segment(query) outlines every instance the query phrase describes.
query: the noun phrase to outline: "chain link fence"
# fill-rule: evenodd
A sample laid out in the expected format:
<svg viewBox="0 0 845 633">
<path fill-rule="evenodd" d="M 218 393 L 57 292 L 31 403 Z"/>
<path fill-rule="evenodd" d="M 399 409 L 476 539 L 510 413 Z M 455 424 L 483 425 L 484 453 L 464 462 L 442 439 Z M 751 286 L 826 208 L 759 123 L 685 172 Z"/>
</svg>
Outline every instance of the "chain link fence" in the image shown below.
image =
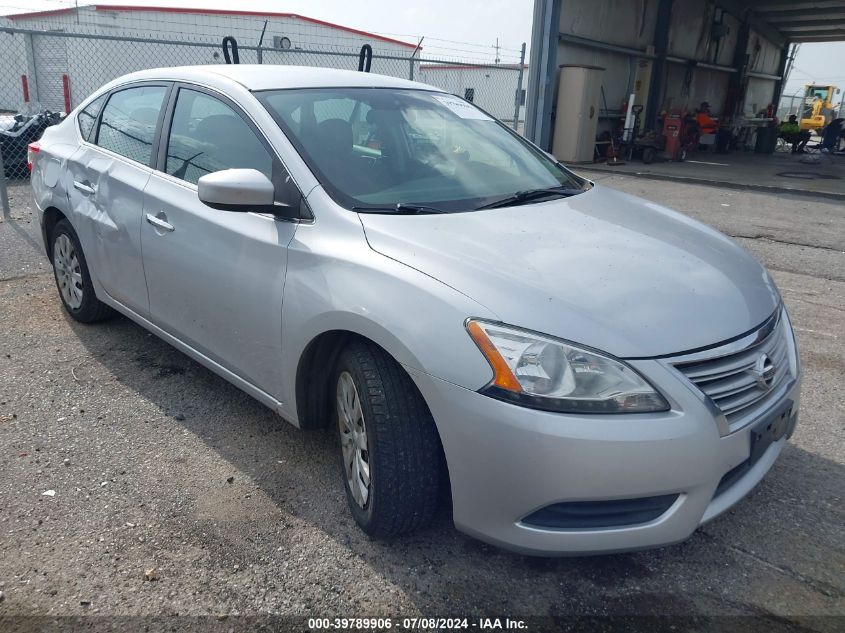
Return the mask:
<svg viewBox="0 0 845 633">
<path fill-rule="evenodd" d="M 804 90 L 803 88 L 791 94 L 786 94 L 781 96 L 776 114 L 780 120 L 786 120 L 791 115 L 795 115 L 801 118 L 804 113 L 805 105 Z"/>
<path fill-rule="evenodd" d="M 222 41 L 203 41 L 121 35 L 28 29 L 0 26 L 0 139 L 0 156 L 3 160 L 5 177 L 0 184 L 4 189 L 6 179 L 23 179 L 28 177 L 26 162 L 27 145 L 38 139 L 50 120 L 46 113 L 66 113 L 105 83 L 130 72 L 159 67 L 224 63 Z M 422 58 L 417 49 L 407 56 L 377 52 L 373 53 L 370 72 L 427 83 L 469 100 L 521 133 L 524 98 L 524 44 L 522 60 L 519 64 L 497 64 Z M 360 51 L 351 46 L 323 45 L 312 49 L 247 46 L 238 47 L 240 63 L 273 66 L 298 65 L 358 70 Z"/>
</svg>

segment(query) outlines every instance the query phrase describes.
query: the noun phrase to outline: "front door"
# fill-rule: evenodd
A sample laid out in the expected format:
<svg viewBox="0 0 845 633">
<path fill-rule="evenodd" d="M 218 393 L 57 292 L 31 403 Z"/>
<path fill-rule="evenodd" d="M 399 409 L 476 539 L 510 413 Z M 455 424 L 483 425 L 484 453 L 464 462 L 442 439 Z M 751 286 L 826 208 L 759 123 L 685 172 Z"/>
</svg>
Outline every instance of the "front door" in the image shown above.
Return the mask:
<svg viewBox="0 0 845 633">
<path fill-rule="evenodd" d="M 164 330 L 276 398 L 280 395 L 281 337 L 281 308 L 287 261 L 287 248 L 298 225 L 266 214 L 214 210 L 197 198 L 197 181 L 202 175 L 230 168 L 255 168 L 277 182 L 281 165 L 256 130 L 233 105 L 203 91 L 181 87 L 177 95 L 168 135 L 161 135 L 167 149 L 162 172 L 154 172 L 146 189 L 141 237 L 152 321 Z"/>
</svg>

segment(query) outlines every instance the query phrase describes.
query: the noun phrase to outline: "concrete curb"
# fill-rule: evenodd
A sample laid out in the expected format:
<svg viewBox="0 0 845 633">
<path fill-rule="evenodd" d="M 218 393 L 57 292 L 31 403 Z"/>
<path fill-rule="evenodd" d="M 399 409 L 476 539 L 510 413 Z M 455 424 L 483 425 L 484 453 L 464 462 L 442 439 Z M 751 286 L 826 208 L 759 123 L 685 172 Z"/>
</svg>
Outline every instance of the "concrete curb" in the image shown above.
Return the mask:
<svg viewBox="0 0 845 633">
<path fill-rule="evenodd" d="M 583 171 L 589 171 L 656 180 L 711 186 L 746 191 L 757 191 L 767 193 L 785 194 L 806 197 L 820 197 L 840 201 L 845 201 L 845 193 L 815 191 L 805 189 L 781 187 L 766 185 L 737 183 L 733 182 L 682 176 L 659 174 L 648 172 L 639 172 L 622 171 L 618 168 L 598 166 L 591 164 L 565 165 L 576 172 Z"/>
</svg>

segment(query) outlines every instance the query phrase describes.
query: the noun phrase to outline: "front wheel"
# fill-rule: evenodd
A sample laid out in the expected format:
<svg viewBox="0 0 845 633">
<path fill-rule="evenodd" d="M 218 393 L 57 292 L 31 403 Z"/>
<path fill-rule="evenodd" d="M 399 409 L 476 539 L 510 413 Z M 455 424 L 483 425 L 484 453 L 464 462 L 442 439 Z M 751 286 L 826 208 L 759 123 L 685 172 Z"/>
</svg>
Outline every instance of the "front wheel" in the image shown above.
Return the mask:
<svg viewBox="0 0 845 633">
<path fill-rule="evenodd" d="M 98 300 L 94 292 L 88 267 L 77 235 L 71 224 L 66 219 L 58 222 L 51 233 L 51 252 L 55 279 L 63 305 L 72 318 L 80 322 L 89 323 L 101 320 L 113 315 L 113 310 Z"/>
<path fill-rule="evenodd" d="M 414 530 L 430 522 L 436 509 L 443 463 L 440 443 L 433 419 L 424 401 L 406 371 L 384 351 L 373 343 L 356 340 L 346 347 L 339 357 L 334 376 L 334 397 L 337 416 L 343 477 L 349 508 L 361 529 L 370 536 L 383 538 Z"/>
</svg>

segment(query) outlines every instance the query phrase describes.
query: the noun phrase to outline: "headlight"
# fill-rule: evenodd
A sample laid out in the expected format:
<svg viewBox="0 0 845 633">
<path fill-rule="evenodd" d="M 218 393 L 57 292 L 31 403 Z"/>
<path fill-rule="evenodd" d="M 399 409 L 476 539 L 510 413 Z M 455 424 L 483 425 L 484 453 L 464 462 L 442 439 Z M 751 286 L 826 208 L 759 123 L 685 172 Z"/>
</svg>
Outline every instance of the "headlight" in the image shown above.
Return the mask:
<svg viewBox="0 0 845 633">
<path fill-rule="evenodd" d="M 535 333 L 508 326 L 470 319 L 466 323 L 466 329 L 494 370 L 494 378 L 484 391 L 488 395 L 532 407 L 554 411 L 574 413 L 623 413 L 664 411 L 670 409 L 667 401 L 634 369 L 620 361 L 591 350 L 582 349 L 571 344 Z"/>
</svg>

